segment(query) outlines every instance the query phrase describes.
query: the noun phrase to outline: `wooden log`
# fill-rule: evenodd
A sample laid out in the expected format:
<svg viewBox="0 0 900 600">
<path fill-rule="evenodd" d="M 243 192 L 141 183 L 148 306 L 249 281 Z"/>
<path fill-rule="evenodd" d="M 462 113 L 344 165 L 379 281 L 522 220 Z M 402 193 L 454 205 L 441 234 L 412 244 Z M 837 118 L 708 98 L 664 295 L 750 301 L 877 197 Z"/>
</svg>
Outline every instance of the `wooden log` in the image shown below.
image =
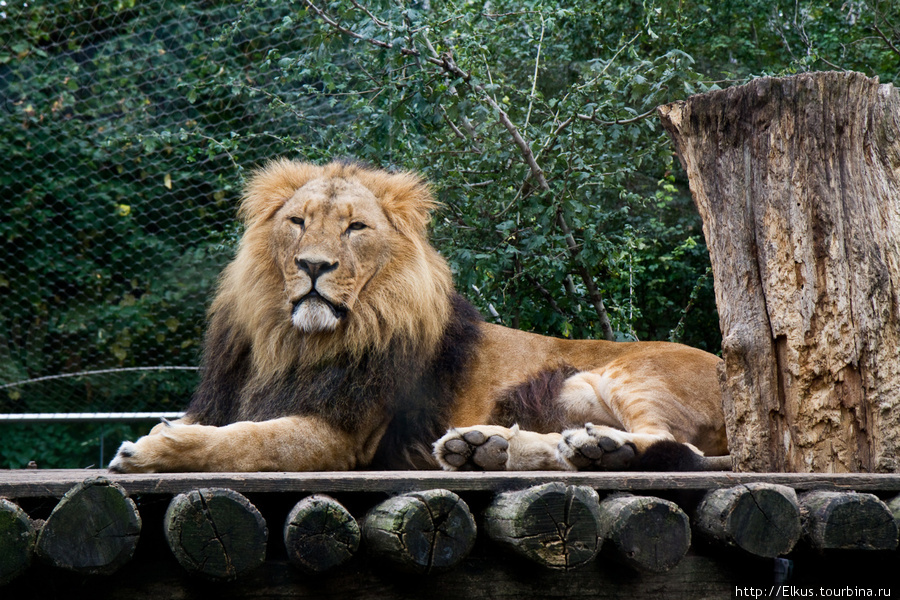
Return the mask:
<svg viewBox="0 0 900 600">
<path fill-rule="evenodd" d="M 853 550 L 892 550 L 898 547 L 898 527 L 888 506 L 874 495 L 861 493 L 816 491 L 803 494 L 800 498 L 801 518 L 804 538 L 815 548 L 821 550 L 832 549 Z"/>
<path fill-rule="evenodd" d="M 736 470 L 766 472 L 900 472 L 900 370 L 897 359 L 900 334 L 897 299 L 900 294 L 900 173 L 897 169 L 900 143 L 896 130 L 900 117 L 900 92 L 858 73 L 826 72 L 783 78 L 760 78 L 747 84 L 696 96 L 659 108 L 663 125 L 672 136 L 702 220 L 713 269 L 724 362 L 720 372 L 729 446 Z"/>
<path fill-rule="evenodd" d="M 618 492 L 606 498 L 599 505 L 600 523 L 604 538 L 604 552 L 612 548 L 617 559 L 638 571 L 663 573 L 676 566 L 683 558 L 689 549 L 691 541 L 690 523 L 686 514 L 673 502 L 653 497 L 644 497 Z"/>
<path fill-rule="evenodd" d="M 0 498 L 0 587 L 16 578 L 22 572 L 29 567 L 32 561 L 36 536 L 36 530 L 30 518 L 19 506 L 8 500 Z"/>
<path fill-rule="evenodd" d="M 53 510 L 40 530 L 35 545 L 36 555 L 44 561 L 56 567 L 82 574 L 111 574 L 132 558 L 141 530 L 141 519 L 134 503 L 126 494 L 122 487 L 103 477 L 95 477 L 77 484 L 65 494 Z"/>
<path fill-rule="evenodd" d="M 426 574 L 450 569 L 466 557 L 474 545 L 476 534 L 475 521 L 466 503 L 451 491 L 434 489 L 397 496 L 383 502 L 371 509 L 364 519 L 362 527 L 362 538 L 370 553 L 389 562 L 404 571 Z"/>
<path fill-rule="evenodd" d="M 351 514 L 338 502 L 329 496 L 318 494 L 305 498 L 296 504 L 287 517 L 284 529 L 284 540 L 289 559 L 304 570 L 317 573 L 327 571 L 348 561 L 358 549 L 361 535 L 359 526 Z"/>
<path fill-rule="evenodd" d="M 716 542 L 738 548 L 760 557 L 773 558 L 789 553 L 800 538 L 801 530 L 800 511 L 796 492 L 789 487 L 764 483 L 751 483 L 708 492 L 698 507 L 695 522 L 699 531 Z"/>
<path fill-rule="evenodd" d="M 172 499 L 164 517 L 164 534 L 169 546 L 178 562 L 190 573 L 214 580 L 233 580 L 264 563 L 268 532 L 265 520 L 256 508 L 242 495 L 232 490 L 217 488 L 206 488 L 178 495 Z"/>
<path fill-rule="evenodd" d="M 582 486 L 567 486 L 562 483 L 554 482 L 518 491 L 498 494 L 484 513 L 484 527 L 489 537 L 517 553 L 551 569 L 568 570 L 582 566 L 594 559 L 602 544 L 602 532 L 599 513 L 599 497 L 593 489 Z"/>
<path fill-rule="evenodd" d="M 900 495 L 897 495 L 888 502 L 887 505 L 899 527 L 900 527 Z"/>
</svg>

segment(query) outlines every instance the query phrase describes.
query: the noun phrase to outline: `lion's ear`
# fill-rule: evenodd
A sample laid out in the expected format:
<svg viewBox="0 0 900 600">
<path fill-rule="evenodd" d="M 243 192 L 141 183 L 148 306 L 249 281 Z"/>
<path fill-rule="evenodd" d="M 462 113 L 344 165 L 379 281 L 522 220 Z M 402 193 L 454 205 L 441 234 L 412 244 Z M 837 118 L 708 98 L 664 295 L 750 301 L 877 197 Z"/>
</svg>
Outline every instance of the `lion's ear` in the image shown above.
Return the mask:
<svg viewBox="0 0 900 600">
<path fill-rule="evenodd" d="M 266 220 L 279 210 L 290 197 L 301 187 L 314 178 L 321 176 L 322 168 L 313 164 L 285 159 L 279 159 L 270 162 L 253 173 L 245 186 L 244 195 L 238 213 L 239 218 L 248 226 Z"/>
<path fill-rule="evenodd" d="M 382 185 L 370 187 L 380 200 L 382 207 L 391 223 L 402 233 L 409 236 L 423 235 L 430 220 L 431 212 L 438 207 L 439 203 L 435 200 L 427 183 L 417 176 L 411 173 L 400 173 L 388 174 L 384 173 Z"/>
</svg>

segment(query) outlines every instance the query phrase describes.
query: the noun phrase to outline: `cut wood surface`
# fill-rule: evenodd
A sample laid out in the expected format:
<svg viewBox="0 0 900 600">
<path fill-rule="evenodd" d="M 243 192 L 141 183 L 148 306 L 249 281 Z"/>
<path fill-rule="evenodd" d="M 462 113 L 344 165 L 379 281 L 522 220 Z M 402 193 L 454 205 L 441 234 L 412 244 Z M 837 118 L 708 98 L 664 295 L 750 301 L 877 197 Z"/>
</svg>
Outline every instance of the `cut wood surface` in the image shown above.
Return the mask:
<svg viewBox="0 0 900 600">
<path fill-rule="evenodd" d="M 17 505 L 5 499 L 0 498 L 0 587 L 13 580 L 31 564 L 33 555 L 36 533 L 33 523 L 27 514 Z"/>
<path fill-rule="evenodd" d="M 63 496 L 40 529 L 35 546 L 36 555 L 44 561 L 56 567 L 83 574 L 110 574 L 128 562 L 133 556 L 138 540 L 142 523 L 135 504 L 126 494 L 123 488 L 105 478 L 99 477 L 89 479 L 77 484 Z"/>
<path fill-rule="evenodd" d="M 265 521 L 257 509 L 241 494 L 229 489 L 206 488 L 174 496 L 164 516 L 164 533 L 169 546 L 178 562 L 190 573 L 216 580 L 233 580 L 260 565 L 264 562 L 268 532 Z"/>
<path fill-rule="evenodd" d="M 691 544 L 690 522 L 686 514 L 674 503 L 660 498 L 636 496 L 624 493 L 618 493 L 606 498 L 600 503 L 600 523 L 604 538 L 604 552 L 614 550 L 616 559 L 641 572 L 665 572 L 676 566 L 686 554 Z"/>
<path fill-rule="evenodd" d="M 797 490 L 810 490 L 814 489 L 900 492 L 900 473 L 890 474 L 831 473 L 825 474 L 785 473 L 740 473 L 564 472 L 542 471 L 513 472 L 370 471 L 293 473 L 209 473 L 115 474 L 102 470 L 0 470 L 0 496 L 11 498 L 60 497 L 71 487 L 87 478 L 102 475 L 122 486 L 130 495 L 145 494 L 177 494 L 208 487 L 228 488 L 243 493 L 305 493 L 382 492 L 391 493 L 438 488 L 459 492 L 472 491 L 502 491 L 520 489 L 553 481 L 574 485 L 583 485 L 598 490 L 648 491 L 657 490 L 703 490 L 754 482 L 769 482 L 790 486 Z"/>
<path fill-rule="evenodd" d="M 602 544 L 603 533 L 600 523 L 598 494 L 591 488 L 580 486 L 569 486 L 556 482 L 517 491 L 498 494 L 484 513 L 484 528 L 490 538 L 519 554 L 543 566 L 553 569 L 568 570 L 581 567 L 594 559 Z"/>
<path fill-rule="evenodd" d="M 815 548 L 825 550 L 895 550 L 898 545 L 898 527 L 893 515 L 887 505 L 872 494 L 821 492 L 809 492 L 800 497 L 801 514 L 804 538 Z"/>
<path fill-rule="evenodd" d="M 729 444 L 736 470 L 764 472 L 900 472 L 900 229 L 900 134 L 900 96 L 896 88 L 854 72 L 809 73 L 781 79 L 761 78 L 744 85 L 700 95 L 659 108 L 662 123 L 673 139 L 702 220 L 713 269 L 717 304 L 722 332 L 724 406 Z"/>
<path fill-rule="evenodd" d="M 719 543 L 736 547 L 758 556 L 772 558 L 786 554 L 792 550 L 800 537 L 801 531 L 800 511 L 796 492 L 788 487 L 765 483 L 753 483 L 709 491 L 697 509 L 695 522 L 699 531 Z"/>
<path fill-rule="evenodd" d="M 467 504 L 454 493 L 447 490 L 435 489 L 393 497 L 379 504 L 368 512 L 363 522 L 362 533 L 367 549 L 373 556 L 385 560 L 404 570 L 416 573 L 425 574 L 447 570 L 460 563 L 473 548 L 476 537 L 476 524 Z"/>
<path fill-rule="evenodd" d="M 325 495 L 317 494 L 305 498 L 296 504 L 287 517 L 283 533 L 285 546 L 290 560 L 304 570 L 318 573 L 326 571 L 345 563 L 358 550 L 361 536 L 359 525 L 352 515 L 337 500 Z"/>
</svg>

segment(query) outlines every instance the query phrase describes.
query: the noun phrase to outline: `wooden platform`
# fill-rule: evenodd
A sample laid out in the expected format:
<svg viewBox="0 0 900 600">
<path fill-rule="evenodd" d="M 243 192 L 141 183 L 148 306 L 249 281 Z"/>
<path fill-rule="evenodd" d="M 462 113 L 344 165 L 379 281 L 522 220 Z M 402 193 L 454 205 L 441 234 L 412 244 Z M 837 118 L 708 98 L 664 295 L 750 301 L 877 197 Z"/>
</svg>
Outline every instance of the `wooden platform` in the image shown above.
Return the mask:
<svg viewBox="0 0 900 600">
<path fill-rule="evenodd" d="M 42 599 L 85 597 L 102 599 L 303 598 L 413 599 L 548 598 L 716 598 L 792 596 L 812 588 L 818 597 L 885 597 L 890 591 L 900 596 L 900 578 L 895 574 L 900 555 L 897 549 L 818 549 L 806 535 L 783 557 L 769 559 L 707 537 L 699 526 L 703 502 L 716 491 L 776 483 L 803 496 L 810 491 L 866 493 L 875 502 L 895 500 L 900 494 L 900 474 L 597 473 L 516 472 L 511 473 L 383 472 L 370 471 L 302 473 L 198 473 L 119 475 L 100 470 L 35 470 L 0 471 L 0 495 L 25 510 L 39 532 L 65 495 L 84 488 L 86 482 L 102 476 L 120 487 L 135 505 L 142 523 L 134 555 L 111 573 L 98 575 L 61 568 L 36 553 L 32 564 L 0 586 L 0 599 Z M 607 537 L 595 558 L 574 569 L 554 569 L 513 551 L 490 534 L 487 525 L 490 508 L 508 492 L 530 489 L 557 481 L 562 489 L 582 486 L 597 491 L 601 504 L 623 492 L 667 501 L 690 518 L 690 547 L 677 565 L 665 572 L 637 571 Z M 429 490 L 449 490 L 461 497 L 478 526 L 473 548 L 451 569 L 416 574 L 397 567 L 365 541 L 346 563 L 322 573 L 308 572 L 292 561 L 284 536 L 293 506 L 314 493 L 336 498 L 363 527 L 373 508 L 399 496 Z M 245 496 L 258 511 L 267 533 L 262 564 L 226 582 L 188 571 L 174 554 L 166 529 L 166 516 L 175 496 L 220 487 Z M 562 536 L 573 523 L 559 522 L 551 528 Z"/>
<path fill-rule="evenodd" d="M 299 473 L 213 473 L 113 474 L 101 469 L 71 470 L 24 470 L 0 470 L 0 496 L 11 498 L 59 497 L 74 485 L 88 478 L 102 475 L 123 486 L 129 494 L 174 494 L 205 487 L 224 487 L 243 493 L 291 492 L 300 493 L 385 492 L 389 493 L 440 488 L 458 492 L 483 491 L 497 492 L 524 488 L 552 481 L 587 486 L 599 491 L 655 491 L 706 490 L 755 482 L 777 483 L 802 491 L 818 489 L 837 490 L 900 492 L 900 474 L 813 474 L 791 473 L 784 474 L 752 473 L 637 473 L 545 472 L 477 472 L 459 473 L 439 471 L 367 471 Z"/>
</svg>

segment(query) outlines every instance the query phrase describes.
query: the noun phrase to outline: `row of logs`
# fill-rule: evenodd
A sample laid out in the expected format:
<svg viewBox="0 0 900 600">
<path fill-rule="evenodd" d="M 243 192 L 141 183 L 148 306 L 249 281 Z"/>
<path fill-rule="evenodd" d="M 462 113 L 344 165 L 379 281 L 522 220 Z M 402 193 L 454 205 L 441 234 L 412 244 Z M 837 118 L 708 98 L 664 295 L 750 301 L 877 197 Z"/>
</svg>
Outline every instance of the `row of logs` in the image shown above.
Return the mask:
<svg viewBox="0 0 900 600">
<path fill-rule="evenodd" d="M 692 529 L 687 514 L 670 500 L 614 492 L 602 500 L 594 489 L 557 483 L 497 494 L 482 516 L 486 536 L 522 556 L 551 569 L 570 570 L 593 561 L 603 545 L 612 556 L 640 571 L 663 572 L 677 565 L 690 547 Z M 289 513 L 282 532 L 289 559 L 306 572 L 324 572 L 348 561 L 363 544 L 369 552 L 402 570 L 425 574 L 454 567 L 470 552 L 476 540 L 476 522 L 466 503 L 451 491 L 437 489 L 395 496 L 373 507 L 359 522 L 335 499 L 319 494 L 302 499 Z M 851 492 L 812 491 L 799 496 L 789 487 L 758 482 L 709 491 L 697 507 L 693 518 L 694 530 L 710 540 L 766 558 L 788 554 L 802 537 L 815 549 L 897 549 L 900 495 L 888 505 L 873 495 Z M 54 566 L 83 574 L 110 574 L 131 559 L 141 530 L 141 520 L 135 505 L 119 485 L 101 477 L 84 481 L 67 492 L 44 522 L 34 521 L 14 503 L 0 498 L 0 586 L 10 581 L 26 569 L 34 556 Z M 229 489 L 202 489 L 174 496 L 164 517 L 164 534 L 176 560 L 190 573 L 217 580 L 233 580 L 264 562 L 268 532 L 264 517 L 243 495 Z"/>
</svg>

